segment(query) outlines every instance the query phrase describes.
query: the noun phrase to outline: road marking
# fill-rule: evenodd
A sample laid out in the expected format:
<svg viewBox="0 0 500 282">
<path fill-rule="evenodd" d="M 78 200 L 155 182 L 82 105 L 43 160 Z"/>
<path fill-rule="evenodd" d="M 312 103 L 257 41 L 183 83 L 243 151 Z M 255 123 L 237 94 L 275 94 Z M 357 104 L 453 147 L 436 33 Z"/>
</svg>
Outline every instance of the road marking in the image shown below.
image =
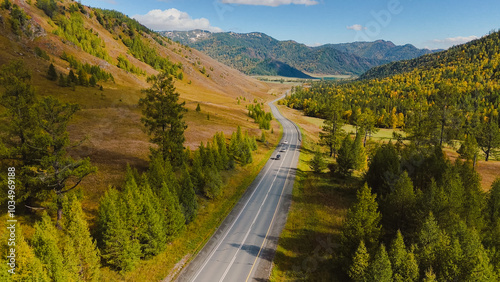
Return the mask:
<svg viewBox="0 0 500 282">
<path fill-rule="evenodd" d="M 219 281 L 220 282 L 222 282 L 226 276 L 233 264 L 239 251 L 246 240 L 253 226 L 256 221 L 267 198 L 274 184 L 283 165 L 284 161 L 282 161 L 270 186 L 263 201 L 262 202 L 257 213 L 254 218 L 251 225 L 250 226 L 243 239 L 235 253 L 232 258 L 228 266 L 226 267 L 225 271 Z M 288 152 L 285 155 L 284 159 L 285 159 Z M 287 170 L 290 171 L 290 168 Z"/>
<path fill-rule="evenodd" d="M 250 271 L 245 281 L 246 282 L 249 280 L 257 261 L 264 246 L 272 226 L 275 218 L 278 211 L 284 190 L 286 186 L 289 179 L 288 179 L 291 169 L 289 169 L 286 178 L 285 182 L 282 189 L 278 203 L 277 203 L 275 211 L 272 219 L 270 224 L 263 241 L 261 245 L 258 253 L 253 263 Z M 297 149 L 296 148 L 292 157 L 292 161 L 294 160 Z"/>
<path fill-rule="evenodd" d="M 240 211 L 229 228 L 216 246 L 211 252 L 209 256 L 205 261 L 192 280 L 193 281 L 195 281 L 201 272 L 213 256 L 215 252 L 219 247 L 227 236 L 232 228 L 239 218 L 247 205 L 254 194 L 258 189 L 263 180 L 265 179 L 270 169 L 273 165 L 271 163 L 252 193 L 248 198 L 245 204 Z M 280 166 L 280 167 L 280 169 L 283 162 L 283 160 Z"/>
</svg>

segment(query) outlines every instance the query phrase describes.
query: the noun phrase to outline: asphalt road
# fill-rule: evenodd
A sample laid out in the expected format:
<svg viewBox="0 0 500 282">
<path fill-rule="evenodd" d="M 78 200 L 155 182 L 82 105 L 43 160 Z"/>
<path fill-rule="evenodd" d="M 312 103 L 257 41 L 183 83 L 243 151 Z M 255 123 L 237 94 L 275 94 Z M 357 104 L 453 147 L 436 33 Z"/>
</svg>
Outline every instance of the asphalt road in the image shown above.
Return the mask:
<svg viewBox="0 0 500 282">
<path fill-rule="evenodd" d="M 286 221 L 298 161 L 301 138 L 297 127 L 289 120 L 283 117 L 272 103 L 276 101 L 269 103 L 275 118 L 283 125 L 283 138 L 270 159 L 252 183 L 240 200 L 209 241 L 196 257 L 179 275 L 177 281 L 206 281 L 210 282 L 223 281 L 262 281 L 268 278 L 279 235 Z M 280 159 L 275 158 L 279 153 Z"/>
</svg>

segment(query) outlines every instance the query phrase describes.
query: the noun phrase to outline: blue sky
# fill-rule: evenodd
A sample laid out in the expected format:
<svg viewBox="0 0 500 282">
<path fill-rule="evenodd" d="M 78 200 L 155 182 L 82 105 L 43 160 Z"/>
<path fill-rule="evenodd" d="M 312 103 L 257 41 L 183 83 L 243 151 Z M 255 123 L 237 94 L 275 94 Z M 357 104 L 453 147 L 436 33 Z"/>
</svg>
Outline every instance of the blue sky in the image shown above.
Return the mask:
<svg viewBox="0 0 500 282">
<path fill-rule="evenodd" d="M 199 28 L 213 31 L 262 32 L 280 40 L 292 40 L 309 45 L 313 45 L 359 41 L 389 40 L 399 45 L 409 43 L 421 48 L 447 48 L 487 34 L 492 30 L 500 29 L 500 1 L 495 0 L 470 1 L 466 0 L 304 0 L 135 0 L 81 0 L 82 4 L 97 7 L 116 10 L 135 18 L 153 30 L 186 30 Z"/>
</svg>

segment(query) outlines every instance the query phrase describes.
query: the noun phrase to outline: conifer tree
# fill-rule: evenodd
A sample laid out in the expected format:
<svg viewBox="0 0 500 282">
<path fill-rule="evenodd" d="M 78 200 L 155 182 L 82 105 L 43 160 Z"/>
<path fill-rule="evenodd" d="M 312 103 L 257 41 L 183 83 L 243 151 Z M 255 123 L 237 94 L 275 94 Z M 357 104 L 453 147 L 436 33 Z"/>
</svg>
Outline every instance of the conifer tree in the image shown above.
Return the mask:
<svg viewBox="0 0 500 282">
<path fill-rule="evenodd" d="M 64 267 L 63 259 L 64 259 L 61 251 L 58 246 L 58 232 L 55 227 L 50 218 L 45 212 L 42 217 L 42 220 L 35 223 L 35 232 L 32 239 L 32 244 L 36 257 L 40 259 L 49 278 L 54 281 L 65 281 L 70 278 Z"/>
<path fill-rule="evenodd" d="M 191 169 L 191 174 L 190 174 L 195 190 L 195 191 L 202 192 L 205 185 L 205 180 L 200 150 L 199 149 L 195 151 L 193 158 L 193 165 Z"/>
<path fill-rule="evenodd" d="M 240 147 L 240 161 L 242 165 L 245 165 L 251 163 L 253 160 L 252 155 L 252 151 L 250 143 L 248 139 L 244 139 L 241 144 Z"/>
<path fill-rule="evenodd" d="M 200 104 L 198 103 L 196 108 L 196 112 L 200 112 L 201 110 Z"/>
<path fill-rule="evenodd" d="M 314 151 L 314 156 L 310 163 L 310 168 L 316 173 L 320 173 L 325 169 L 327 165 L 319 148 L 316 148 L 315 153 Z"/>
<path fill-rule="evenodd" d="M 423 280 L 421 281 L 424 282 L 437 282 L 437 279 L 435 274 L 432 269 L 432 267 L 429 268 L 429 269 L 425 271 L 425 275 Z"/>
<path fill-rule="evenodd" d="M 221 194 L 222 180 L 219 172 L 216 168 L 212 167 L 205 167 L 204 178 L 204 182 L 205 184 L 204 189 L 204 193 L 207 198 L 212 199 L 217 197 Z"/>
<path fill-rule="evenodd" d="M 372 261 L 369 268 L 369 273 L 370 281 L 392 281 L 393 272 L 389 258 L 384 245 L 381 244 Z"/>
<path fill-rule="evenodd" d="M 374 192 L 381 196 L 384 196 L 391 191 L 391 186 L 399 177 L 401 173 L 399 157 L 394 145 L 391 143 L 382 145 L 375 153 L 370 163 L 366 176 L 366 180 L 369 186 L 373 188 Z"/>
<path fill-rule="evenodd" d="M 123 211 L 124 211 L 122 219 L 124 220 L 127 226 L 131 231 L 130 235 L 133 242 L 139 242 L 144 235 L 146 223 L 145 222 L 146 220 L 143 215 L 144 211 L 144 207 L 143 203 L 144 201 L 142 193 L 140 192 L 134 177 L 128 174 L 127 180 L 123 188 L 123 190 L 120 194 L 123 205 Z"/>
<path fill-rule="evenodd" d="M 177 197 L 172 193 L 169 190 L 166 184 L 167 183 L 163 183 L 164 198 L 160 204 L 164 211 L 165 215 L 165 223 L 164 227 L 167 240 L 169 242 L 177 236 L 182 231 L 185 226 L 185 219 Z"/>
<path fill-rule="evenodd" d="M 342 252 L 345 262 L 350 266 L 350 260 L 358 247 L 360 242 L 363 241 L 369 251 L 374 249 L 377 245 L 381 230 L 380 222 L 381 216 L 378 210 L 378 205 L 375 199 L 376 195 L 371 193 L 371 189 L 365 184 L 357 193 L 357 197 L 356 201 L 348 211 L 343 225 L 341 237 Z"/>
<path fill-rule="evenodd" d="M 358 170 L 362 170 L 366 168 L 367 162 L 366 158 L 367 160 L 365 149 L 363 145 L 363 141 L 364 131 L 359 129 L 354 140 L 353 145 L 353 153 L 355 157 L 355 162 L 354 169 Z"/>
<path fill-rule="evenodd" d="M 368 282 L 369 280 L 368 274 L 369 266 L 370 259 L 369 254 L 365 246 L 364 241 L 361 241 L 357 250 L 352 260 L 352 264 L 349 271 L 349 277 L 355 282 Z"/>
<path fill-rule="evenodd" d="M 479 147 L 475 137 L 473 135 L 469 134 L 468 134 L 464 141 L 457 152 L 460 156 L 462 158 L 473 162 L 473 167 L 475 167 L 477 159 L 479 152 Z"/>
<path fill-rule="evenodd" d="M 335 97 L 327 107 L 326 119 L 325 119 L 323 127 L 323 132 L 319 134 L 322 141 L 330 150 L 330 157 L 335 156 L 340 146 L 341 142 L 341 138 L 344 134 L 342 127 L 345 122 L 342 117 L 342 108 L 340 105 L 340 98 Z"/>
<path fill-rule="evenodd" d="M 47 77 L 49 80 L 56 81 L 58 77 L 57 73 L 53 64 L 51 63 L 48 70 L 47 75 Z"/>
<path fill-rule="evenodd" d="M 390 233 L 394 234 L 398 229 L 406 233 L 415 232 L 416 225 L 417 223 L 415 214 L 417 206 L 417 197 L 415 193 L 412 181 L 405 170 L 394 185 L 393 191 L 388 194 L 384 200 L 381 208 L 383 215 L 382 224 Z"/>
<path fill-rule="evenodd" d="M 417 281 L 419 273 L 418 264 L 414 256 L 413 252 L 408 252 L 404 243 L 403 237 L 400 231 L 398 231 L 389 251 L 389 256 L 391 263 L 393 271 L 393 278 L 395 282 L 404 282 Z"/>
<path fill-rule="evenodd" d="M 491 155 L 495 154 L 500 147 L 500 130 L 498 121 L 498 117 L 489 117 L 487 122 L 483 122 L 479 125 L 478 132 L 476 136 L 477 142 L 480 148 L 485 155 L 485 161 L 488 161 Z"/>
<path fill-rule="evenodd" d="M 65 217 L 65 229 L 69 239 L 68 244 L 71 244 L 75 251 L 75 256 L 78 263 L 78 271 L 80 279 L 88 281 L 98 281 L 100 276 L 100 260 L 99 251 L 96 246 L 96 243 L 92 240 L 87 223 L 85 220 L 83 212 L 79 201 L 73 196 L 70 200 L 65 203 L 65 211 L 64 209 Z"/>
<path fill-rule="evenodd" d="M 108 190 L 101 200 L 98 212 L 98 216 L 99 244 L 102 256 L 105 262 L 115 268 L 126 271 L 133 269 L 140 258 L 141 252 L 139 241 L 131 236 L 133 231 L 128 225 L 126 219 L 127 215 L 125 205 L 122 201 L 120 193 L 113 188 Z"/>
<path fill-rule="evenodd" d="M 78 80 L 76 76 L 73 71 L 74 70 L 70 70 L 69 75 L 68 73 L 67 81 L 68 85 L 73 85 L 73 86 L 77 84 L 78 82 Z"/>
<path fill-rule="evenodd" d="M 215 143 L 216 141 L 219 152 L 221 162 L 223 165 L 223 169 L 227 170 L 232 168 L 230 161 L 230 156 L 229 156 L 227 147 L 224 134 L 223 132 L 220 132 L 215 135 L 214 141 Z"/>
<path fill-rule="evenodd" d="M 146 97 L 140 99 L 139 104 L 143 109 L 143 116 L 141 120 L 150 136 L 151 143 L 158 145 L 158 149 L 152 149 L 153 152 L 158 151 L 164 161 L 169 160 L 173 166 L 178 166 L 182 164 L 183 160 L 183 144 L 185 140 L 184 133 L 187 126 L 184 120 L 184 113 L 188 111 L 184 106 L 186 102 L 178 103 L 179 95 L 175 89 L 172 76 L 165 73 L 161 73 L 158 75 L 154 75 L 148 78 L 148 82 L 152 83 L 151 87 L 142 91 L 146 94 Z"/>
<path fill-rule="evenodd" d="M 179 196 L 179 199 L 185 219 L 187 224 L 193 220 L 196 217 L 198 206 L 197 198 L 194 190 L 194 186 L 191 180 L 191 177 L 187 168 L 185 165 L 182 172 L 181 181 L 181 192 Z"/>
<path fill-rule="evenodd" d="M 167 242 L 164 225 L 165 225 L 165 214 L 160 212 L 161 209 L 161 205 L 159 200 L 150 188 L 148 183 L 144 183 L 141 187 L 142 195 L 142 201 L 143 211 L 141 215 L 144 228 L 139 236 L 139 238 L 142 248 L 142 252 L 146 258 L 152 256 L 159 254 L 160 252 L 164 250 Z"/>
<path fill-rule="evenodd" d="M 338 149 L 337 163 L 340 174 L 344 177 L 347 177 L 351 175 L 352 171 L 355 167 L 356 163 L 356 158 L 355 154 L 353 150 L 353 143 L 348 133 L 343 139 L 339 151 Z"/>
</svg>

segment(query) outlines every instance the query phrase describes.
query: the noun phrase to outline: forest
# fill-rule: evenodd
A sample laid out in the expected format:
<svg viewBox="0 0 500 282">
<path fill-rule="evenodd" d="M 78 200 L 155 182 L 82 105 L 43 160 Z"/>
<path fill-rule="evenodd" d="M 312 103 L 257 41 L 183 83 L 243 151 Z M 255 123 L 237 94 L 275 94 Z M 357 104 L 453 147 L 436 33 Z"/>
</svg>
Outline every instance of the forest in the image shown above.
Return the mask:
<svg viewBox="0 0 500 282">
<path fill-rule="evenodd" d="M 335 161 L 329 164 L 325 160 L 326 155 L 317 149 L 311 162 L 311 169 L 320 174 L 326 167 L 338 179 L 350 179 L 354 173 L 360 183 L 354 203 L 349 209 L 342 223 L 339 251 L 332 263 L 353 281 L 498 281 L 500 273 L 500 216 L 500 177 L 489 187 L 481 187 L 481 177 L 475 169 L 478 159 L 499 161 L 500 137 L 499 123 L 500 91 L 498 80 L 500 33 L 494 32 L 489 35 L 464 45 L 409 61 L 398 62 L 374 69 L 363 78 L 353 82 L 317 82 L 297 87 L 281 102 L 289 107 L 303 111 L 305 115 L 323 118 L 324 122 L 320 136 L 320 144 Z M 392 141 L 379 143 L 370 140 L 370 136 L 382 128 L 395 128 Z M 354 140 L 344 129 L 347 123 L 356 129 Z M 453 162 L 446 151 L 456 151 L 457 158 Z M 375 72 L 381 74 L 373 78 Z"/>
</svg>

